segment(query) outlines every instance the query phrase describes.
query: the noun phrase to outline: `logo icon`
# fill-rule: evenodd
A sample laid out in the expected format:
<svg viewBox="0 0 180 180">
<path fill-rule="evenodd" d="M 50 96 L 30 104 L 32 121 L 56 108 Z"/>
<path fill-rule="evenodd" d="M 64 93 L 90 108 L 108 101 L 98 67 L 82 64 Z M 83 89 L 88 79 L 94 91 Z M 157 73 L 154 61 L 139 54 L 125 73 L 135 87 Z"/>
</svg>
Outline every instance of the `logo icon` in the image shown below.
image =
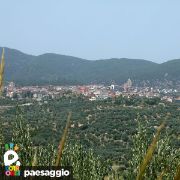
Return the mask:
<svg viewBox="0 0 180 180">
<path fill-rule="evenodd" d="M 21 163 L 20 163 L 18 154 L 17 153 L 18 149 L 19 149 L 17 145 L 13 146 L 15 145 L 12 143 L 8 144 L 5 144 L 5 149 L 6 151 L 4 155 L 4 159 L 5 171 L 5 175 L 8 176 L 20 176 L 20 167 Z"/>
</svg>

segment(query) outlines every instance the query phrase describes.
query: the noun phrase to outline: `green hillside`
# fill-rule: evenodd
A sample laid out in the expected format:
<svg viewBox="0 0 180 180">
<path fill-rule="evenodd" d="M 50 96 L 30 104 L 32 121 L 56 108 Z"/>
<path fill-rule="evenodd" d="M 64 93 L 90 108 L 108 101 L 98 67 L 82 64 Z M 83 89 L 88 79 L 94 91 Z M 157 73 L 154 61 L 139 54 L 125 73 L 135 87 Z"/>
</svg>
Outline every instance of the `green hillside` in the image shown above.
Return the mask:
<svg viewBox="0 0 180 180">
<path fill-rule="evenodd" d="M 19 84 L 29 85 L 46 84 L 78 84 L 101 83 L 106 83 L 108 84 L 112 82 L 123 83 L 129 78 L 136 82 L 139 82 L 144 80 L 148 80 L 152 82 L 159 80 L 171 80 L 176 81 L 180 79 L 180 60 L 175 60 L 169 61 L 165 63 L 159 64 L 144 60 L 123 58 L 119 59 L 112 59 L 100 60 L 92 61 L 74 57 L 49 53 L 37 56 L 28 55 L 16 50 L 5 48 L 5 52 L 6 64 L 5 73 L 6 81 L 14 81 Z M 0 48 L 0 52 L 3 50 Z"/>
</svg>

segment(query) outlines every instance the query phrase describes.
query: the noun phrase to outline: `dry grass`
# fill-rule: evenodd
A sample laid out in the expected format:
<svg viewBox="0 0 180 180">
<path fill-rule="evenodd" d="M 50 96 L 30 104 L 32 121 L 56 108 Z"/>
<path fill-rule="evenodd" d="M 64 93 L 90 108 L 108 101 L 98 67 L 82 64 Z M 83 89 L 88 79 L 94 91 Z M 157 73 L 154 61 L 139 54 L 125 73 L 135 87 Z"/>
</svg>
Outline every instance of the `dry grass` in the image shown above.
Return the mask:
<svg viewBox="0 0 180 180">
<path fill-rule="evenodd" d="M 161 130 L 164 128 L 165 124 L 166 123 L 162 123 L 158 128 L 158 129 L 155 135 L 151 144 L 148 148 L 147 152 L 141 164 L 140 165 L 138 175 L 137 174 L 136 180 L 142 180 L 146 169 L 153 156 L 153 154 L 157 145 L 158 140 L 160 135 Z"/>
<path fill-rule="evenodd" d="M 0 67 L 0 93 L 2 93 L 3 84 L 4 72 L 5 61 L 4 58 L 4 48 L 3 48 L 1 60 Z"/>
<path fill-rule="evenodd" d="M 157 180 L 163 180 L 163 177 L 165 173 L 165 170 L 163 170 L 161 174 L 158 176 Z"/>
<path fill-rule="evenodd" d="M 178 166 L 176 176 L 175 174 L 174 180 L 180 180 L 180 166 Z"/>
<path fill-rule="evenodd" d="M 36 166 L 37 164 L 37 149 L 35 149 L 34 158 L 33 156 L 32 166 Z"/>
<path fill-rule="evenodd" d="M 68 132 L 68 130 L 70 126 L 70 122 L 72 113 L 70 112 L 68 116 L 66 126 L 64 130 L 64 132 L 59 144 L 57 157 L 56 162 L 57 163 L 54 165 L 59 166 L 61 165 L 61 160 L 62 154 L 64 147 Z"/>
</svg>

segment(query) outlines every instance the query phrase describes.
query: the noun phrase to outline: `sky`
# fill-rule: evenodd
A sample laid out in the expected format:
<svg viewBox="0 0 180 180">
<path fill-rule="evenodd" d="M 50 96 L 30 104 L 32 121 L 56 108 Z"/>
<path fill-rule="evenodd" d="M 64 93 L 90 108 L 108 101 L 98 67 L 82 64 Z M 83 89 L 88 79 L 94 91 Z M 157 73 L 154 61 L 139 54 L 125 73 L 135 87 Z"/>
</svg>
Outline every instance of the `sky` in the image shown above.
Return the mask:
<svg viewBox="0 0 180 180">
<path fill-rule="evenodd" d="M 180 13 L 179 9 L 180 5 L 180 0 L 151 0 L 147 1 L 143 0 L 28 0 L 0 0 L 0 46 L 5 47 L 14 48 L 29 54 L 38 55 L 49 52 L 79 57 L 91 60 L 113 58 L 120 58 L 124 57 L 128 58 L 145 59 L 160 63 L 172 59 L 180 58 Z"/>
</svg>

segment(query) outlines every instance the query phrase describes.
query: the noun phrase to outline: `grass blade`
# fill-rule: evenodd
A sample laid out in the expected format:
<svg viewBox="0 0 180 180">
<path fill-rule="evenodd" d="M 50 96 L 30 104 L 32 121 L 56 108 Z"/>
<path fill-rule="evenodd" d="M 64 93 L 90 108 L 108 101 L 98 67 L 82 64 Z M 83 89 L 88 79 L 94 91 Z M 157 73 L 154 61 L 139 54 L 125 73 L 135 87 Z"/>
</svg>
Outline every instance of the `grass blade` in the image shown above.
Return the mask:
<svg viewBox="0 0 180 180">
<path fill-rule="evenodd" d="M 34 157 L 33 156 L 32 166 L 36 166 L 37 164 L 37 148 L 35 148 Z"/>
<path fill-rule="evenodd" d="M 4 49 L 3 47 L 1 60 L 0 69 L 0 93 L 2 93 L 3 82 L 4 72 L 5 61 L 4 58 Z"/>
<path fill-rule="evenodd" d="M 72 113 L 70 112 L 68 116 L 66 126 L 64 130 L 64 132 L 59 144 L 58 154 L 57 155 L 56 164 L 54 165 L 59 166 L 60 166 L 60 164 L 61 158 L 65 143 L 67 136 L 68 130 L 70 126 L 70 122 Z"/>
<path fill-rule="evenodd" d="M 157 180 L 163 180 L 163 177 L 165 173 L 165 170 L 163 170 L 161 174 L 158 176 Z"/>
<path fill-rule="evenodd" d="M 142 180 L 147 166 L 151 160 L 155 149 L 160 135 L 161 130 L 164 128 L 165 124 L 166 123 L 162 123 L 159 127 L 155 135 L 151 144 L 148 148 L 147 152 L 139 168 L 139 170 L 138 174 L 136 178 L 136 180 Z"/>
<path fill-rule="evenodd" d="M 180 166 L 178 166 L 176 176 L 175 174 L 174 180 L 180 180 Z"/>
</svg>

